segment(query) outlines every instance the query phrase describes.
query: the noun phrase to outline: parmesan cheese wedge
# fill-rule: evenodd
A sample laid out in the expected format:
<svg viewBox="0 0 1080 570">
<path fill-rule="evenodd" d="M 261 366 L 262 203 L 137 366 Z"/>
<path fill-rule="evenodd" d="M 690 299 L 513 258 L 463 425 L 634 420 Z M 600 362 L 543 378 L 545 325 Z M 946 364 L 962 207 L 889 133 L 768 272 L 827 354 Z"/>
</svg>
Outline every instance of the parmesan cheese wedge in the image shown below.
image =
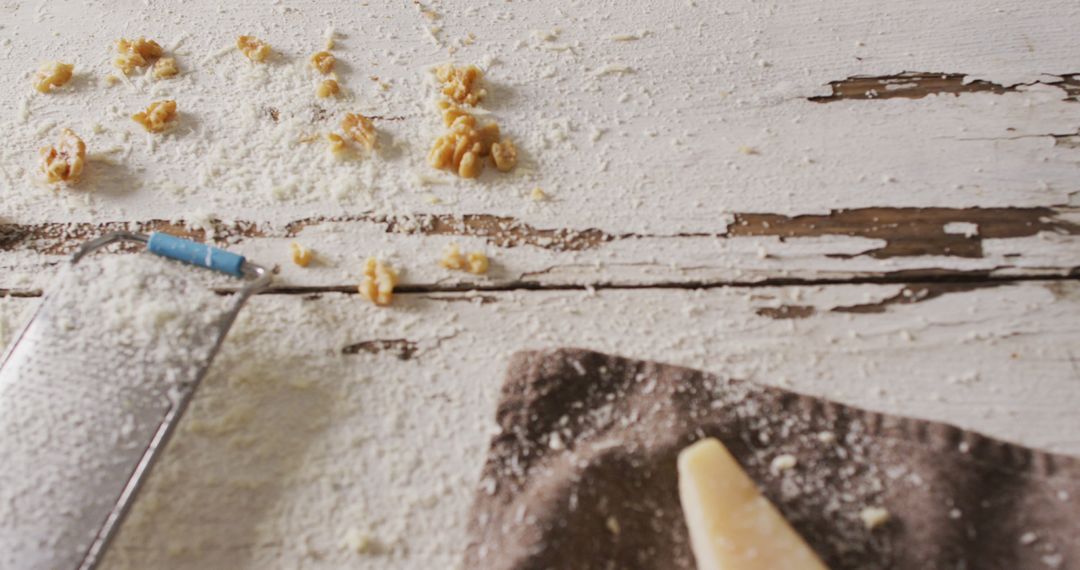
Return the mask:
<svg viewBox="0 0 1080 570">
<path fill-rule="evenodd" d="M 697 442 L 681 451 L 678 458 L 679 485 L 680 499 L 687 523 L 698 570 L 823 570 L 827 568 L 772 504 L 757 489 L 754 483 L 730 453 L 717 439 L 708 438 Z"/>
</svg>

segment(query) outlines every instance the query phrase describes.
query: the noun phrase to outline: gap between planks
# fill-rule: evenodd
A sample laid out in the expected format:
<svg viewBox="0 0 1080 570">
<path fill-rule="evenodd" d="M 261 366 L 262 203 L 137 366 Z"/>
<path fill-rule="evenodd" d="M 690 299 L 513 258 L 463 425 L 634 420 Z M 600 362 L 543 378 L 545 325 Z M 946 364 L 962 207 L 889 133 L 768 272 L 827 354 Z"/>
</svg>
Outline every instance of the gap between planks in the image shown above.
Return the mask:
<svg viewBox="0 0 1080 570">
<path fill-rule="evenodd" d="M 548 284 L 532 282 L 517 282 L 486 286 L 473 284 L 447 285 L 401 285 L 394 289 L 396 294 L 478 293 L 603 290 L 664 290 L 668 289 L 701 290 L 729 288 L 759 288 L 789 286 L 900 285 L 969 284 L 973 286 L 993 286 L 1029 282 L 1061 282 L 1080 281 L 1080 272 L 1074 271 L 1067 275 L 994 275 L 984 271 L 970 272 L 943 271 L 938 273 L 920 271 L 898 272 L 892 274 L 846 278 L 803 279 L 797 278 L 771 278 L 749 281 L 690 280 L 641 284 L 621 284 L 599 283 L 586 285 Z M 271 288 L 257 294 L 261 295 L 304 296 L 328 293 L 358 294 L 357 285 L 331 285 L 327 286 L 296 286 Z M 43 290 L 0 289 L 0 297 L 29 298 L 42 297 Z M 237 288 L 214 288 L 217 293 L 225 295 L 235 293 Z"/>
</svg>

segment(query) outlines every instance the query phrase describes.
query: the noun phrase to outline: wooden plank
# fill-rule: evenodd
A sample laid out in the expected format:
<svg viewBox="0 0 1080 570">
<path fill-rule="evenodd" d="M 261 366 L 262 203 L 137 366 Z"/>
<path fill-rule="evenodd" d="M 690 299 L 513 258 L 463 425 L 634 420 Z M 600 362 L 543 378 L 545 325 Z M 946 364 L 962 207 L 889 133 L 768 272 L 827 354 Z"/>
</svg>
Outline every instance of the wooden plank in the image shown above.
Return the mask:
<svg viewBox="0 0 1080 570">
<path fill-rule="evenodd" d="M 613 234 L 594 228 L 577 231 L 532 226 L 514 218 L 484 215 L 400 217 L 358 216 L 335 220 L 305 219 L 281 226 L 243 221 L 215 222 L 211 232 L 177 221 L 156 220 L 136 223 L 46 224 L 0 227 L 0 258 L 6 271 L 0 275 L 0 288 L 24 291 L 43 288 L 52 272 L 45 269 L 63 261 L 79 242 L 110 230 L 165 231 L 202 240 L 211 235 L 222 247 L 230 247 L 278 270 L 277 288 L 335 288 L 355 286 L 365 256 L 384 255 L 403 271 L 403 288 L 501 288 L 521 286 L 638 285 L 680 283 L 705 284 L 858 279 L 904 280 L 942 276 L 978 278 L 1076 274 L 1080 269 L 1074 252 L 1080 243 L 1080 210 L 1039 208 L 1017 209 L 876 208 L 837 211 L 827 215 L 784 216 L 772 214 L 735 214 L 732 222 L 714 233 L 651 234 L 635 233 Z M 486 251 L 495 263 L 484 277 L 446 270 L 437 264 L 444 247 L 455 242 L 467 250 Z M 316 264 L 304 269 L 291 263 L 289 244 L 296 242 L 317 250 Z"/>
<path fill-rule="evenodd" d="M 205 224 L 212 217 L 267 233 L 241 245 L 270 262 L 284 259 L 289 234 L 299 232 L 341 269 L 285 274 L 296 286 L 342 286 L 352 281 L 357 259 L 375 249 L 398 255 L 415 285 L 469 280 L 432 271 L 429 260 L 457 232 L 518 249 L 495 252 L 506 268 L 492 282 L 583 283 L 739 282 L 763 279 L 833 279 L 911 271 L 1067 273 L 1075 270 L 1077 129 L 1075 11 L 1065 0 L 1018 7 L 1013 0 L 909 3 L 872 7 L 859 0 L 786 2 L 783 8 L 754 2 L 670 4 L 499 5 L 485 14 L 441 5 L 314 3 L 285 7 L 242 2 L 225 7 L 203 0 L 174 13 L 141 12 L 138 27 L 97 6 L 72 6 L 61 16 L 53 7 L 12 4 L 0 33 L 0 76 L 20 84 L 43 53 L 77 61 L 79 73 L 70 90 L 46 96 L 15 88 L 0 94 L 0 190 L 0 288 L 34 289 L 53 256 L 101 225 Z M 478 181 L 463 181 L 425 166 L 425 152 L 441 127 L 429 104 L 435 91 L 426 68 L 449 58 L 488 67 L 490 113 L 522 147 L 523 163 L 513 176 L 488 172 Z M 162 83 L 137 75 L 115 87 L 106 86 L 112 40 L 132 34 L 156 37 L 178 58 L 184 75 Z M 35 152 L 68 125 L 86 138 L 92 158 L 81 189 L 57 192 L 33 183 Z M 377 156 L 335 160 L 314 136 L 333 130 L 346 110 L 376 115 L 383 148 Z M 315 100 L 306 57 L 323 44 L 326 26 L 334 26 L 345 97 L 335 101 Z M 153 99 L 176 98 L 183 114 L 179 129 L 165 136 L 148 136 L 127 117 Z M 251 27 L 279 52 L 270 65 L 252 66 L 229 46 L 238 30 Z M 429 225 L 466 230 L 435 230 L 436 239 L 386 238 L 387 226 Z M 982 237 L 942 236 L 948 222 L 977 223 Z M 535 204 L 526 197 L 542 186 L 553 200 Z"/>
<path fill-rule="evenodd" d="M 1011 440 L 1061 452 L 1080 453 L 1080 391 L 1075 390 L 1080 376 L 1080 283 L 1068 281 L 1006 284 L 933 284 L 574 291 L 401 295 L 390 309 L 377 309 L 356 295 L 262 295 L 246 309 L 124 531 L 107 566 L 111 569 L 161 567 L 446 568 L 455 565 L 462 548 L 467 509 L 488 441 L 497 395 L 507 358 L 515 350 L 573 345 L 704 368 L 720 374 L 783 386 L 873 409 L 946 421 Z M 359 555 L 347 543 L 356 532 L 370 536 L 372 551 Z M 0 301 L 0 316 L 33 300 Z"/>
</svg>

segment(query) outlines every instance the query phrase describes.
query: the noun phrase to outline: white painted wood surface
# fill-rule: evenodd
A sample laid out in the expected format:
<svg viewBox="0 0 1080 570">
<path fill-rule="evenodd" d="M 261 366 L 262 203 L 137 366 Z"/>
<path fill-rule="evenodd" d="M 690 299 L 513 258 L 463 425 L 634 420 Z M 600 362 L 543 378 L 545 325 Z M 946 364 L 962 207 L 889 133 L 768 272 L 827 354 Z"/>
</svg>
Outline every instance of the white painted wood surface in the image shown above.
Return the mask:
<svg viewBox="0 0 1080 570">
<path fill-rule="evenodd" d="M 505 361 L 515 350 L 573 345 L 678 363 L 821 395 L 878 410 L 938 419 L 1056 452 L 1080 453 L 1080 341 L 1080 186 L 1080 104 L 1070 74 L 1080 73 L 1080 7 L 1069 1 L 870 2 L 862 0 L 631 2 L 208 2 L 0 2 L 0 292 L 38 295 L 73 244 L 107 229 L 165 227 L 211 238 L 280 269 L 279 284 L 293 294 L 261 296 L 247 309 L 119 541 L 106 568 L 440 568 L 457 566 L 472 486 L 480 469 Z M 429 170 L 423 158 L 439 126 L 427 67 L 450 59 L 485 66 L 491 94 L 485 105 L 524 152 L 523 164 L 511 176 L 489 171 L 474 183 Z M 83 136 L 93 157 L 82 185 L 58 192 L 33 181 L 36 151 L 66 126 Z M 167 83 L 134 76 L 118 86 L 106 86 L 115 38 L 157 38 L 177 58 L 184 75 Z M 321 143 L 297 140 L 331 130 L 347 110 L 378 115 L 382 152 L 336 161 Z M 361 260 L 372 253 L 393 259 L 411 292 L 383 311 L 339 292 L 357 283 Z M 321 48 L 332 27 L 345 97 L 333 103 L 315 100 L 307 56 Z M 182 113 L 179 129 L 163 137 L 148 136 L 127 117 L 153 100 L 175 97 Z M 489 252 L 495 265 L 485 278 L 447 272 L 434 262 L 450 242 Z M 75 61 L 73 86 L 47 97 L 33 92 L 28 78 L 41 60 Z M 240 32 L 266 38 L 278 53 L 269 66 L 254 67 L 229 47 Z M 858 75 L 894 78 L 871 97 L 816 101 Z M 6 340 L 35 299 L 0 296 L 0 341 Z M 292 240 L 317 249 L 320 263 L 302 270 L 287 261 Z M 916 82 L 903 96 L 902 72 L 945 73 L 956 80 Z M 842 282 L 851 280 L 888 281 L 884 284 L 764 287 L 754 283 Z M 536 186 L 553 197 L 545 203 L 527 199 Z M 367 554 L 353 548 L 363 535 L 372 539 Z M 496 289 L 472 295 L 448 290 L 472 287 Z"/>
<path fill-rule="evenodd" d="M 377 310 L 354 295 L 326 294 L 318 299 L 274 295 L 257 297 L 241 318 L 119 540 L 108 568 L 341 568 L 454 567 L 460 552 L 467 511 L 490 433 L 502 371 L 512 351 L 572 345 L 676 363 L 828 397 L 859 406 L 950 422 L 1003 438 L 1061 452 L 1080 453 L 1079 326 L 1075 316 L 1080 304 L 1080 284 L 1055 282 L 1015 284 L 950 293 L 917 303 L 887 305 L 881 313 L 837 313 L 837 307 L 878 302 L 898 294 L 901 287 L 888 285 L 632 290 L 402 295 L 393 311 Z M 398 349 L 342 355 L 343 347 L 376 340 L 409 342 L 407 361 Z M 361 556 L 344 546 L 350 529 L 358 529 L 380 546 Z M 758 314 L 785 305 L 814 308 L 806 318 L 779 319 Z M 35 301 L 20 299 L 0 304 L 5 315 Z"/>
</svg>

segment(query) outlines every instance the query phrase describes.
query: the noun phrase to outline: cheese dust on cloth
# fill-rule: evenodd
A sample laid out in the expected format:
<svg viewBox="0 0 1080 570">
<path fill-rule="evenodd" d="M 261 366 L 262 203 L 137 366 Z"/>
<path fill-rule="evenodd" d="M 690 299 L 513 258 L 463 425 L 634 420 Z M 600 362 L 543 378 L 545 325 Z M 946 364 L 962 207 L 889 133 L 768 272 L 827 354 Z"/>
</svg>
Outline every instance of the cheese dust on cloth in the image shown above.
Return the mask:
<svg viewBox="0 0 1080 570">
<path fill-rule="evenodd" d="M 694 561 L 679 499 L 676 464 L 679 450 L 704 437 L 718 438 L 825 563 L 832 569 L 1039 569 L 1080 567 L 1080 459 L 1034 451 L 944 424 L 875 413 L 774 388 L 718 377 L 690 369 L 578 350 L 518 353 L 511 363 L 497 413 L 498 431 L 492 441 L 471 515 L 465 566 L 496 570 L 556 568 L 579 569 L 693 569 Z"/>
</svg>

